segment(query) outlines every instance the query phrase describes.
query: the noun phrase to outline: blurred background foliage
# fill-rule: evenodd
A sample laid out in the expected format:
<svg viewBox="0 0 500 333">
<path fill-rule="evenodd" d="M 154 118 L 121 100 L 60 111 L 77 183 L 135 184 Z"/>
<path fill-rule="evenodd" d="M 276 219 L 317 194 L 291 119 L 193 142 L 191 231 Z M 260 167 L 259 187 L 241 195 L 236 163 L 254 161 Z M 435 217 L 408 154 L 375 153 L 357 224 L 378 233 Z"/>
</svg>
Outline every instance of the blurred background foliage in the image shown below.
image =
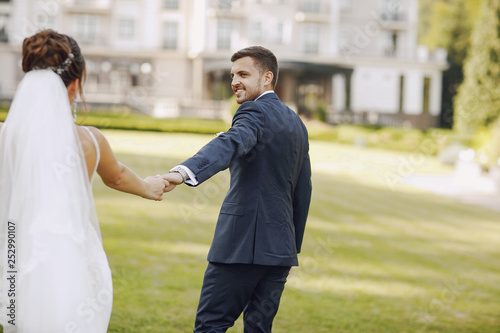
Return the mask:
<svg viewBox="0 0 500 333">
<path fill-rule="evenodd" d="M 456 64 L 461 65 L 464 61 L 471 43 L 471 36 L 472 30 L 479 13 L 481 1 L 473 0 L 420 0 L 420 13 L 419 40 L 420 44 L 426 45 L 431 49 L 438 47 L 445 48 L 448 52 L 449 60 Z"/>
<path fill-rule="evenodd" d="M 463 141 L 473 140 L 477 141 L 477 136 L 485 136 L 484 144 L 477 148 L 489 151 L 490 164 L 495 164 L 500 157 L 500 146 L 499 135 L 500 95 L 499 81 L 500 77 L 500 4 L 498 0 L 484 0 L 479 16 L 473 30 L 469 52 L 464 64 L 464 80 L 455 99 L 455 113 L 454 130 Z"/>
<path fill-rule="evenodd" d="M 432 48 L 439 47 L 445 48 L 448 52 L 449 69 L 443 73 L 443 101 L 442 118 L 453 128 L 456 138 L 462 143 L 475 149 L 488 158 L 482 161 L 485 167 L 498 165 L 500 156 L 500 124 L 499 120 L 500 110 L 500 89 L 498 85 L 500 78 L 500 5 L 498 0 L 456 0 L 452 1 L 442 0 L 420 0 L 420 43 Z"/>
</svg>

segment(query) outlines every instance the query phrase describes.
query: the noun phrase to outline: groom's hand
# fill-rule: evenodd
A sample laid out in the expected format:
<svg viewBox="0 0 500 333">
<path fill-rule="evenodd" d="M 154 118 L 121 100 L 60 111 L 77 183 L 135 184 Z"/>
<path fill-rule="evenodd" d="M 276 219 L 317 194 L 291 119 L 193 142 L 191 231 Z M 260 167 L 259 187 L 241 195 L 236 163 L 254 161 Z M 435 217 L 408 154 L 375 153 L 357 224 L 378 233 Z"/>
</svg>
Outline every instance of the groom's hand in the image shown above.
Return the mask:
<svg viewBox="0 0 500 333">
<path fill-rule="evenodd" d="M 184 180 L 181 174 L 177 172 L 172 172 L 165 174 L 161 175 L 161 177 L 165 180 L 169 182 L 169 186 L 165 187 L 164 192 L 169 192 L 173 190 L 176 186 L 181 184 L 185 181 Z"/>
</svg>

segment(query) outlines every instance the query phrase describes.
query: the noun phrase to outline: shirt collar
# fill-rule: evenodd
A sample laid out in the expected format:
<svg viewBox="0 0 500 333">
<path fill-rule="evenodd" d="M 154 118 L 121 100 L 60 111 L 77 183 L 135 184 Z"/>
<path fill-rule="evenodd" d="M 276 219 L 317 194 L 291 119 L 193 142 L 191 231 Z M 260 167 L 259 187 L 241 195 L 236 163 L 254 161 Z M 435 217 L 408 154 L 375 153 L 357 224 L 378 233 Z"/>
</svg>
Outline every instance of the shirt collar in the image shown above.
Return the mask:
<svg viewBox="0 0 500 333">
<path fill-rule="evenodd" d="M 270 93 L 274 93 L 274 90 L 268 90 L 264 92 L 260 95 L 260 96 L 255 99 L 254 101 L 259 99 L 260 98 L 264 95 Z"/>
</svg>

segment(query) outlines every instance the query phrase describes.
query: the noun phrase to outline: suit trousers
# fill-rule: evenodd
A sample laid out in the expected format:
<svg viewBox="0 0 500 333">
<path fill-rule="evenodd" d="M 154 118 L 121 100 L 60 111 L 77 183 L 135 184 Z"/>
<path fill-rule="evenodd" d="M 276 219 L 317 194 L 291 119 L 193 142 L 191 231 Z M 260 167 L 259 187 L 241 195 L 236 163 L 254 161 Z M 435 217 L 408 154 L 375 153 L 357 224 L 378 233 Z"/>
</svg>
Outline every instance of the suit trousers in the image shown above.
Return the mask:
<svg viewBox="0 0 500 333">
<path fill-rule="evenodd" d="M 269 266 L 249 264 L 226 264 L 209 262 L 204 277 L 194 328 L 194 333 L 213 333 L 226 332 L 228 328 L 232 327 L 242 312 L 244 313 L 244 333 L 266 333 L 271 332 L 272 322 L 278 310 L 280 300 L 290 268 L 290 266 Z"/>
</svg>

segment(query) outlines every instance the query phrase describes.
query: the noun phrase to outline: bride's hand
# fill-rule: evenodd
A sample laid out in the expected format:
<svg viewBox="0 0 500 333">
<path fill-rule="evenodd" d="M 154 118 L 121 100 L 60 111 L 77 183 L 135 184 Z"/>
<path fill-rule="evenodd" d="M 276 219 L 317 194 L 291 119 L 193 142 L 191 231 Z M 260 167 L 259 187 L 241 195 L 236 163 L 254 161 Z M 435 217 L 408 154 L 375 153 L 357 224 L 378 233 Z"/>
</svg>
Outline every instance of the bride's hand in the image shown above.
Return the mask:
<svg viewBox="0 0 500 333">
<path fill-rule="evenodd" d="M 144 179 L 146 183 L 147 188 L 146 193 L 146 195 L 142 197 L 149 199 L 160 201 L 162 200 L 163 193 L 165 192 L 165 188 L 169 187 L 170 183 L 166 180 L 163 178 L 159 176 L 151 176 Z"/>
</svg>

